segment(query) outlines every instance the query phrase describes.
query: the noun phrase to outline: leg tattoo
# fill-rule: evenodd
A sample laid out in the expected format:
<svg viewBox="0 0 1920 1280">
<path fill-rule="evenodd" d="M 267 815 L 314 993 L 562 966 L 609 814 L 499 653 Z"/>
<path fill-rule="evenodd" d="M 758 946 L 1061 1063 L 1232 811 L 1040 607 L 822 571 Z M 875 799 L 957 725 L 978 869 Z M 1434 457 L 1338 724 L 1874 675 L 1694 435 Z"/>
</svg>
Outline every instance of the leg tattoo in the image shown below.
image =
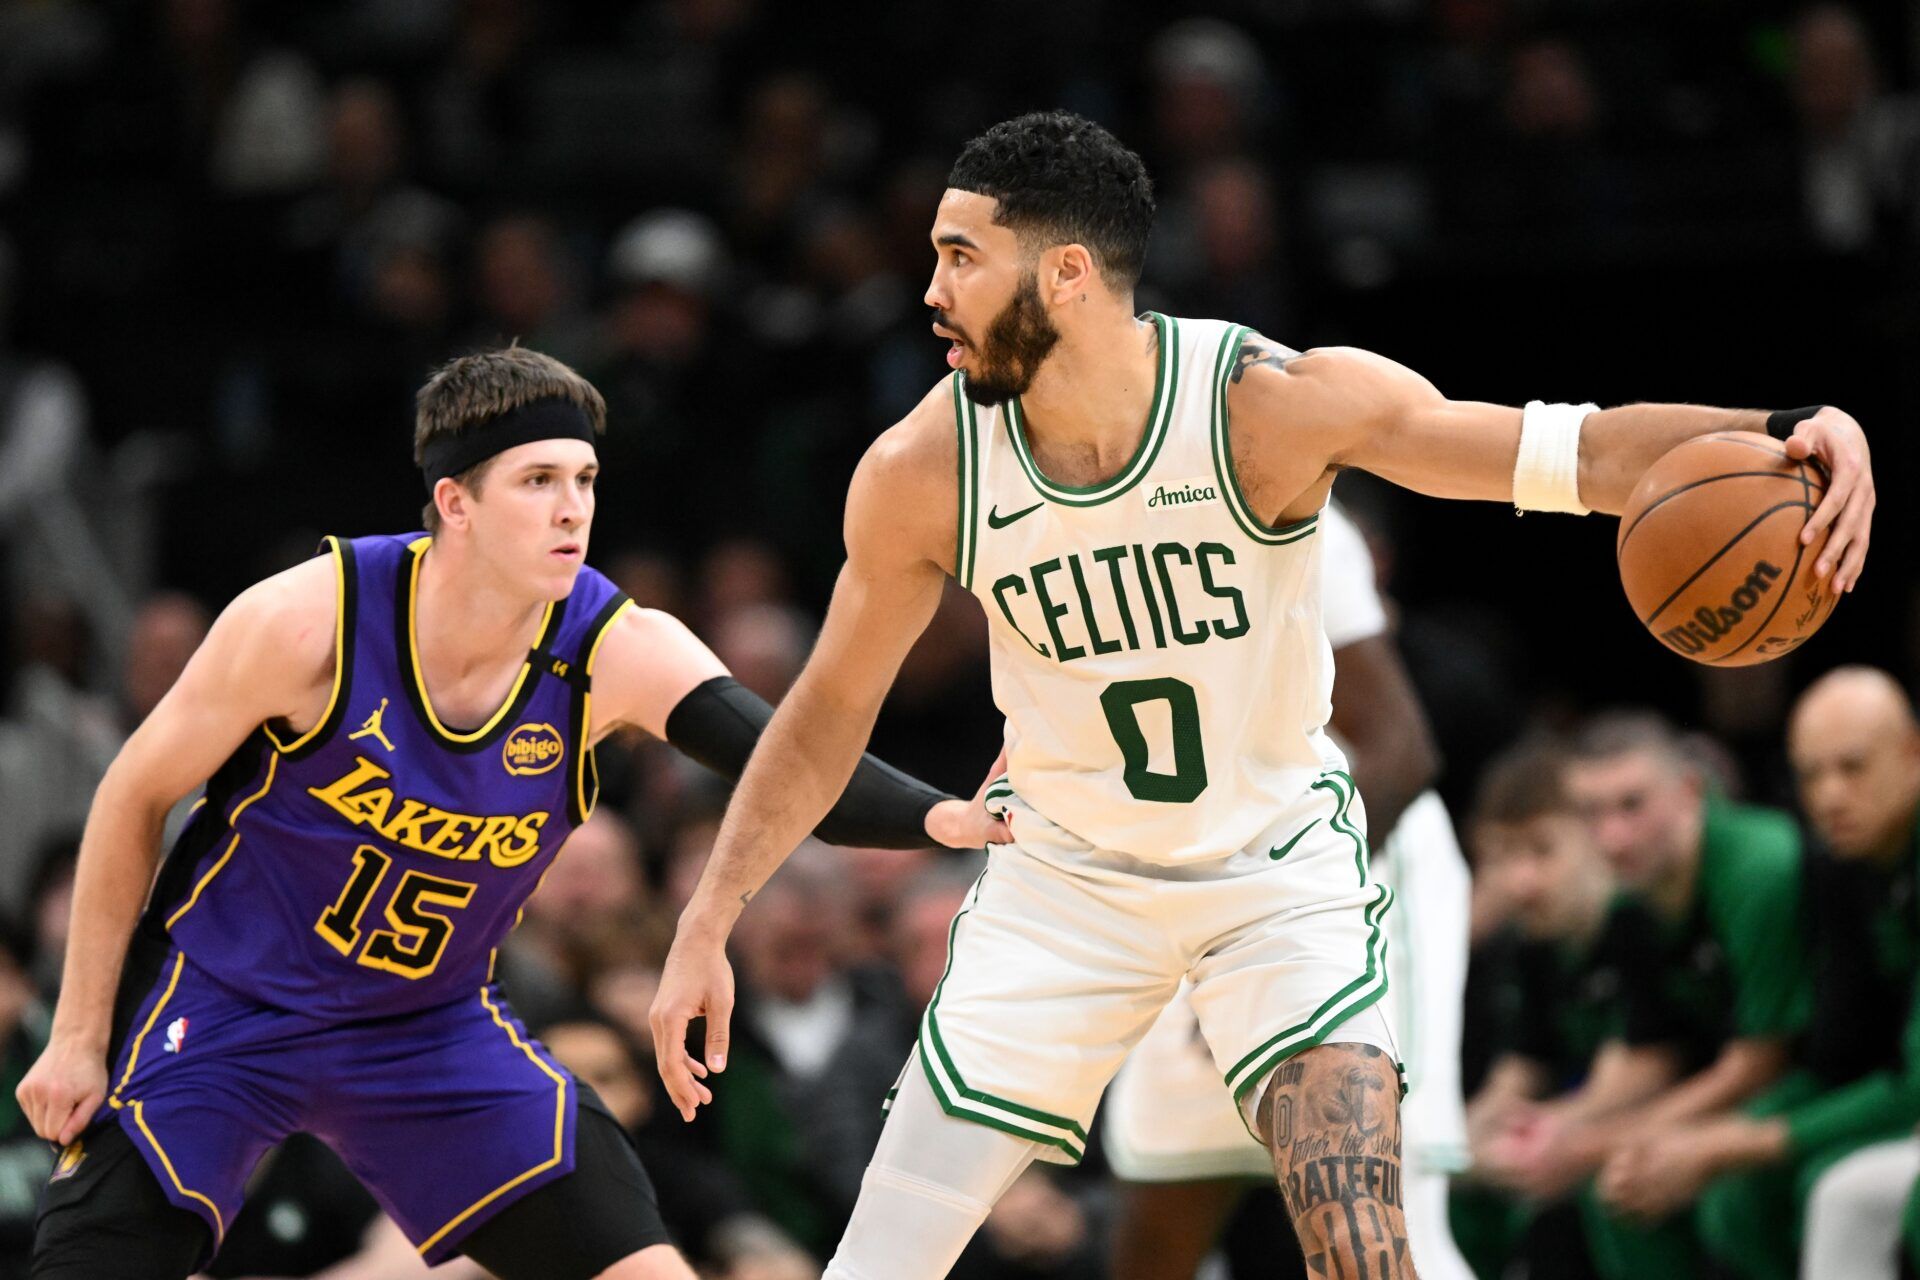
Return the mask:
<svg viewBox="0 0 1920 1280">
<path fill-rule="evenodd" d="M 1277 1068 L 1260 1104 L 1257 1118 L 1273 1159 L 1277 1180 L 1312 1275 L 1337 1280 L 1415 1280 L 1403 1209 L 1401 1144 L 1397 1072 L 1385 1052 L 1367 1044 L 1332 1044 L 1308 1049 Z"/>
</svg>

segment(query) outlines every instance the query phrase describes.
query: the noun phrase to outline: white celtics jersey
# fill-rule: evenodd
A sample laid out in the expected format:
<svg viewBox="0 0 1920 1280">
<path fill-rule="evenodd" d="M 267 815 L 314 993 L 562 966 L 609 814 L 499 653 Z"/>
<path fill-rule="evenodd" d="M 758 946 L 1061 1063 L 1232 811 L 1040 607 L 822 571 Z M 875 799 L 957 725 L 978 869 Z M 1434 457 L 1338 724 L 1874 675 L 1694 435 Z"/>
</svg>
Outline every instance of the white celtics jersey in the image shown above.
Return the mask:
<svg viewBox="0 0 1920 1280">
<path fill-rule="evenodd" d="M 1330 713 L 1332 659 L 1321 621 L 1317 517 L 1271 529 L 1249 510 L 1231 470 L 1225 395 L 1244 327 L 1152 315 L 1160 339 L 1157 383 L 1147 428 L 1132 460 L 1106 483 L 1076 489 L 1049 481 L 1030 454 L 1019 401 L 981 409 L 954 386 L 960 445 L 960 524 L 955 576 L 980 599 L 989 621 L 993 694 L 1007 722 L 1008 777 L 1015 794 L 1043 818 L 1091 845 L 1157 864 L 1182 864 L 1223 857 L 1245 847 L 1326 771 L 1346 766 L 1323 729 Z"/>
</svg>

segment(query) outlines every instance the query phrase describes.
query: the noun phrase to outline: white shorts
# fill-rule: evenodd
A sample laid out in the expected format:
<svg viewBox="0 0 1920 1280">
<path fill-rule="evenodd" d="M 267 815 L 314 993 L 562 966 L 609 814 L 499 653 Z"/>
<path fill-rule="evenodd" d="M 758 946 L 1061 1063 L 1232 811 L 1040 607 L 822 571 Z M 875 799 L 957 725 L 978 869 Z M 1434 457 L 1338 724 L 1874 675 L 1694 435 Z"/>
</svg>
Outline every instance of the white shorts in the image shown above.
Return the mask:
<svg viewBox="0 0 1920 1280">
<path fill-rule="evenodd" d="M 1393 992 L 1393 1035 L 1405 1055 L 1406 1097 L 1401 1108 L 1404 1143 L 1410 1172 L 1446 1173 L 1466 1164 L 1465 1120 L 1459 1082 L 1460 1027 L 1467 949 L 1469 874 L 1443 803 L 1430 792 L 1407 808 L 1375 867 L 1397 895 L 1387 921 L 1387 972 Z M 1128 1058 L 1107 1096 L 1102 1119 L 1107 1158 L 1118 1176 L 1134 1182 L 1168 1182 L 1230 1177 L 1271 1177 L 1268 1151 L 1249 1135 L 1212 1062 L 1183 988 Z"/>
<path fill-rule="evenodd" d="M 1248 1131 L 1259 1084 L 1287 1057 L 1330 1039 L 1372 1044 L 1399 1060 L 1382 1001 L 1388 988 L 1386 927 L 1393 890 L 1370 879 L 1361 807 L 1343 773 L 1308 790 L 1246 849 L 1215 862 L 1168 867 L 1093 848 L 1051 824 L 1014 796 L 994 803 L 1010 817 L 1015 843 L 989 847 L 989 865 L 952 923 L 948 968 L 922 1020 L 917 1058 L 946 1114 L 984 1123 L 1043 1144 L 1042 1158 L 1068 1164 L 1081 1159 L 1093 1113 L 1114 1072 L 1186 980 L 1196 1024 L 1211 1056 L 1216 1096 L 1236 1102 Z"/>
</svg>

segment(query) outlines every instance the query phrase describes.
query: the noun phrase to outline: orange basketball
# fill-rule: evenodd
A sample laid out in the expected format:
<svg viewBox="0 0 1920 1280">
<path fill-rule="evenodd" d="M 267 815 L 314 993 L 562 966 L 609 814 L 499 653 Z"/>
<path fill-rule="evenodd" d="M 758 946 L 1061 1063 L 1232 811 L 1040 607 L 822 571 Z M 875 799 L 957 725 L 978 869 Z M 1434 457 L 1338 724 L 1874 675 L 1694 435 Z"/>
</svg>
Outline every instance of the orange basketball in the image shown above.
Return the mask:
<svg viewBox="0 0 1920 1280">
<path fill-rule="evenodd" d="M 1638 619 L 1668 648 L 1694 661 L 1717 666 L 1740 666 L 1769 661 L 1795 649 L 1823 625 L 1838 597 L 1813 571 L 1825 538 L 1803 547 L 1799 537 L 1826 490 L 1826 476 L 1816 463 L 1789 460 L 1782 442 L 1757 433 L 1729 431 L 1692 439 L 1667 452 L 1640 478 L 1621 516 L 1616 545 L 1622 584 Z"/>
</svg>

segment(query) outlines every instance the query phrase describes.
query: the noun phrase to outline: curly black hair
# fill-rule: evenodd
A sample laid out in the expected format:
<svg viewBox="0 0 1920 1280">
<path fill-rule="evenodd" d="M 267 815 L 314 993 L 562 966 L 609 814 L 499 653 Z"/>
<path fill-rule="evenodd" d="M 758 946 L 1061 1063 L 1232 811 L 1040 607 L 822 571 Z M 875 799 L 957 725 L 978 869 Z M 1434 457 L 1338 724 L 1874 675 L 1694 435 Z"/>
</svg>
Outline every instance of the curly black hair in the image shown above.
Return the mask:
<svg viewBox="0 0 1920 1280">
<path fill-rule="evenodd" d="M 994 222 L 1047 245 L 1078 242 L 1090 251 L 1110 288 L 1129 292 L 1141 275 L 1155 208 L 1151 179 L 1139 157 L 1098 124 L 1068 111 L 1033 112 L 995 125 L 966 144 L 948 176 L 948 187 L 992 197 L 998 202 Z"/>
</svg>

